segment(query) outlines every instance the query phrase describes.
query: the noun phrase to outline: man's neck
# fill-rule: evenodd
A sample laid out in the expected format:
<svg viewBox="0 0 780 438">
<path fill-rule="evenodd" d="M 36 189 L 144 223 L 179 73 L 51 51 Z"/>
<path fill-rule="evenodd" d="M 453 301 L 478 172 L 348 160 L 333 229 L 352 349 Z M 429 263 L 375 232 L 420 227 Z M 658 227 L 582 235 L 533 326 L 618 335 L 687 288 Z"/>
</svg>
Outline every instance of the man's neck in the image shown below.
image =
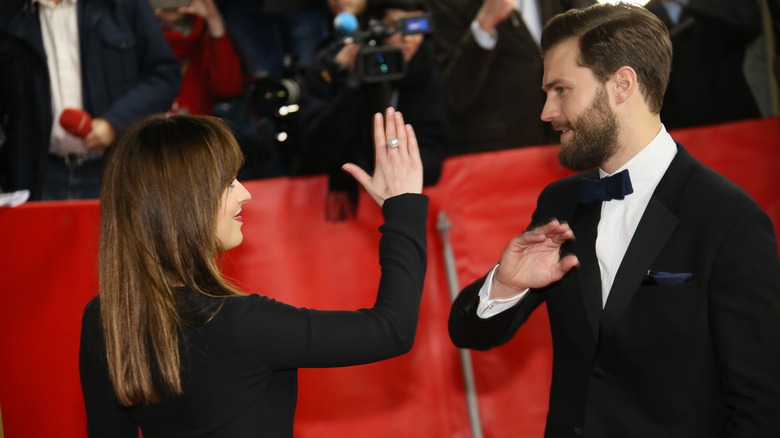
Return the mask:
<svg viewBox="0 0 780 438">
<path fill-rule="evenodd" d="M 614 173 L 640 152 L 656 137 L 662 126 L 659 115 L 655 114 L 648 114 L 643 117 L 634 118 L 634 120 L 623 121 L 619 124 L 618 143 L 617 151 L 605 162 L 601 164 L 600 168 L 604 171 L 610 174 Z"/>
</svg>

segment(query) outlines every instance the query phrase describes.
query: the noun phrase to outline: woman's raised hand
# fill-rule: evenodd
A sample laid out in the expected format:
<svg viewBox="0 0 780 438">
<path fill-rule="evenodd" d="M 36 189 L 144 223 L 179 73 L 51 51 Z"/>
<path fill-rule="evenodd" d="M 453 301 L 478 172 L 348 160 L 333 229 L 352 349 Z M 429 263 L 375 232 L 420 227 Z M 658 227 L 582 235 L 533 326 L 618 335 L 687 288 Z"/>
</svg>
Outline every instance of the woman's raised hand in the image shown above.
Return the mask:
<svg viewBox="0 0 780 438">
<path fill-rule="evenodd" d="M 375 168 L 372 176 L 368 174 L 358 166 L 352 163 L 343 164 L 342 169 L 352 175 L 365 189 L 374 200 L 381 206 L 385 199 L 405 193 L 422 193 L 423 170 L 417 141 L 411 125 L 405 125 L 401 113 L 396 111 L 392 108 L 388 108 L 384 117 L 378 112 L 374 117 Z"/>
</svg>

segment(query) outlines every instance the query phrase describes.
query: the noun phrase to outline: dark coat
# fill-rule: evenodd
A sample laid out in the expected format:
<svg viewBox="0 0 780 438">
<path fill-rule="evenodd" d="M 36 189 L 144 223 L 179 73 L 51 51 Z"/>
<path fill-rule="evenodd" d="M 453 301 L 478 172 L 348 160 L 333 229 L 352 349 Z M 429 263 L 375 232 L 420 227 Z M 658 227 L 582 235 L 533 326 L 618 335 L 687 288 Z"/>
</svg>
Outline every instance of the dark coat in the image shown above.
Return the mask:
<svg viewBox="0 0 780 438">
<path fill-rule="evenodd" d="M 678 24 L 673 24 L 661 0 L 652 0 L 645 6 L 663 21 L 669 29 L 674 52 L 670 80 L 665 96 L 661 113 L 661 118 L 668 129 L 713 124 L 760 117 L 760 111 L 743 70 L 747 47 L 761 31 L 762 25 L 760 8 L 756 0 L 690 0 L 689 6 L 684 8 Z"/>
<path fill-rule="evenodd" d="M 133 122 L 149 114 L 165 111 L 177 96 L 180 85 L 180 69 L 146 0 L 78 0 L 79 34 L 81 53 L 83 108 L 94 117 L 106 118 L 119 133 Z M 6 0 L 0 3 L 0 129 L 5 133 L 5 142 L 0 135 L 0 187 L 5 191 L 29 189 L 33 200 L 39 198 L 43 174 L 42 170 L 49 148 L 53 119 L 51 105 L 50 84 L 37 7 L 28 0 Z"/>
<path fill-rule="evenodd" d="M 509 18 L 497 26 L 498 40 L 494 50 L 486 50 L 477 44 L 470 29 L 470 25 L 482 4 L 482 0 L 432 0 L 429 4 L 434 15 L 437 61 L 443 76 L 452 129 L 450 155 L 496 150 L 524 146 L 557 143 L 558 137 L 548 124 L 541 121 L 540 116 L 546 98 L 541 89 L 543 72 L 543 64 L 539 48 L 521 19 L 516 16 Z M 546 0 L 540 2 L 543 23 L 555 15 L 580 4 L 593 3 L 579 0 Z"/>
<path fill-rule="evenodd" d="M 557 283 L 543 289 L 530 291 L 520 304 L 493 317 L 481 320 L 476 314 L 477 295 L 484 279 L 465 288 L 452 306 L 449 324 L 450 336 L 458 347 L 487 349 L 508 341 L 537 306 L 546 302 L 553 342 L 553 374 L 545 437 L 552 438 L 580 436 L 598 438 L 720 438 L 733 437 L 768 438 L 780 436 L 780 263 L 771 220 L 743 190 L 700 163 L 679 146 L 678 152 L 652 196 L 626 252 L 605 306 L 601 305 L 601 281 L 594 247 L 602 204 L 581 204 L 577 201 L 581 176 L 597 177 L 597 170 L 556 181 L 541 193 L 532 223 L 539 224 L 555 217 L 570 224 L 576 238 L 570 248 L 580 261 L 580 266 Z M 691 280 L 671 285 L 650 284 L 648 271 L 692 274 Z"/>
</svg>

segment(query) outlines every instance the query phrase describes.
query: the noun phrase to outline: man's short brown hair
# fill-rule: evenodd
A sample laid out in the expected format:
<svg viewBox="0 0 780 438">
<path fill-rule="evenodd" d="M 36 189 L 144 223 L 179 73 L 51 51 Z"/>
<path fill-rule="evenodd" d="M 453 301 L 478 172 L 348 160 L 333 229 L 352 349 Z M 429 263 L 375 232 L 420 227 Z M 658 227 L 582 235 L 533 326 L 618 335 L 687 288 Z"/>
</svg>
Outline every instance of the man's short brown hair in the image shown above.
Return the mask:
<svg viewBox="0 0 780 438">
<path fill-rule="evenodd" d="M 651 110 L 656 114 L 660 113 L 663 97 L 668 83 L 672 59 L 672 46 L 666 26 L 654 14 L 642 7 L 624 3 L 600 4 L 581 9 L 572 9 L 554 17 L 546 24 L 542 34 L 541 43 L 542 56 L 557 45 L 571 38 L 577 38 L 580 52 L 578 64 L 591 70 L 596 78 L 603 83 L 607 81 L 611 75 L 621 67 L 628 66 L 636 71 L 640 88 Z"/>
</svg>

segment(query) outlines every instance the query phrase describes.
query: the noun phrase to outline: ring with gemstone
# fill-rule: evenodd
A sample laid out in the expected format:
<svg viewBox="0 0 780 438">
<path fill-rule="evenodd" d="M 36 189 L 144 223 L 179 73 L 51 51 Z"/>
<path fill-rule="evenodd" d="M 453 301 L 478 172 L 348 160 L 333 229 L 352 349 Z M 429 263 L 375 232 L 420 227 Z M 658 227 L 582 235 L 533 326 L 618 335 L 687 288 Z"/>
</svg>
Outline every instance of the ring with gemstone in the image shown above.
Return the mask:
<svg viewBox="0 0 780 438">
<path fill-rule="evenodd" d="M 392 148 L 397 148 L 399 144 L 399 139 L 394 137 L 393 138 L 389 138 L 387 141 L 387 147 Z"/>
</svg>

